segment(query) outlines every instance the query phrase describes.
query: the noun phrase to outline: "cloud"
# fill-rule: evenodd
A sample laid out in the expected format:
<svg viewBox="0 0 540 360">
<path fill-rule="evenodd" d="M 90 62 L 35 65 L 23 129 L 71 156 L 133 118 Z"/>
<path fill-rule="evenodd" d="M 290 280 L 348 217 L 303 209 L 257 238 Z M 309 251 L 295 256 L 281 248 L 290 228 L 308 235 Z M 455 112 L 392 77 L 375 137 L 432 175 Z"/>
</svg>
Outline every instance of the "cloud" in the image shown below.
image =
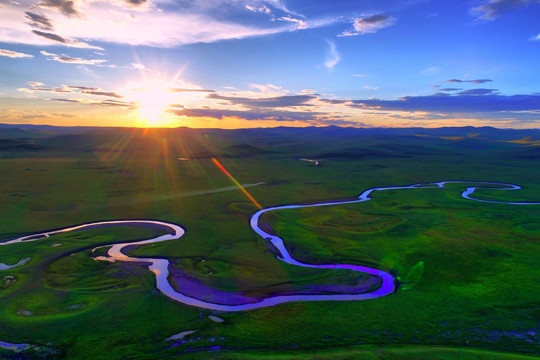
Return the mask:
<svg viewBox="0 0 540 360">
<path fill-rule="evenodd" d="M 21 88 L 17 89 L 18 91 L 23 92 L 32 93 L 36 91 L 41 92 L 65 93 L 71 93 L 70 89 L 56 87 L 54 88 L 48 88 L 37 86 L 35 86 L 31 85 L 31 89 L 25 88 Z M 33 84 L 34 83 L 30 83 L 28 84 Z"/>
<path fill-rule="evenodd" d="M 370 86 L 364 85 L 366 86 L 361 86 L 365 89 L 370 90 L 377 90 L 380 88 L 376 86 Z"/>
<path fill-rule="evenodd" d="M 64 38 L 58 35 L 52 33 L 44 32 L 36 30 L 32 30 L 33 33 L 37 35 L 53 41 L 55 41 L 63 44 L 67 44 L 67 40 Z"/>
<path fill-rule="evenodd" d="M 141 7 L 146 6 L 150 3 L 149 2 L 148 0 L 124 0 L 127 5 L 131 7 Z"/>
<path fill-rule="evenodd" d="M 324 64 L 327 69 L 331 71 L 340 60 L 340 55 L 337 50 L 335 44 L 331 41 L 328 40 L 326 41 L 329 47 L 327 51 L 325 60 Z"/>
<path fill-rule="evenodd" d="M 47 39 L 64 45 L 69 47 L 82 48 L 90 49 L 103 50 L 103 48 L 91 45 L 87 43 L 72 39 L 62 37 L 62 36 L 52 33 L 40 31 L 35 29 L 31 31 L 34 34 Z"/>
<path fill-rule="evenodd" d="M 133 69 L 144 70 L 146 70 L 146 66 L 144 64 L 138 63 L 132 63 L 131 65 Z"/>
<path fill-rule="evenodd" d="M 208 99 L 223 100 L 232 105 L 242 105 L 251 109 L 291 107 L 300 106 L 313 106 L 307 103 L 317 97 L 313 95 L 291 95 L 271 97 L 257 98 L 240 97 L 226 96 L 212 93 L 207 96 Z"/>
<path fill-rule="evenodd" d="M 75 9 L 74 2 L 70 0 L 45 0 L 38 3 L 37 2 L 37 6 L 51 8 L 59 11 L 66 16 L 71 17 L 80 15 L 78 11 Z"/>
<path fill-rule="evenodd" d="M 82 90 L 86 90 L 93 91 L 98 90 L 98 88 L 82 86 L 69 85 L 68 88 L 73 89 Z M 32 84 L 30 83 L 29 83 L 30 85 Z M 42 83 L 41 85 L 43 85 Z"/>
<path fill-rule="evenodd" d="M 178 88 L 168 88 L 170 89 L 166 89 L 170 92 L 176 93 L 185 92 L 206 92 L 211 93 L 215 92 L 214 90 L 202 89 L 196 89 Z"/>
<path fill-rule="evenodd" d="M 4 49 L 0 49 L 0 56 L 8 57 L 13 58 L 32 58 L 33 56 L 33 55 L 22 53 Z"/>
<path fill-rule="evenodd" d="M 392 25 L 396 22 L 395 18 L 389 15 L 385 14 L 377 14 L 375 15 L 369 15 L 356 18 L 353 23 L 353 29 L 344 32 L 339 36 L 349 36 L 362 35 L 371 33 L 375 33 L 379 30 L 383 28 L 388 27 Z"/>
<path fill-rule="evenodd" d="M 488 79 L 484 79 L 468 80 L 450 79 L 449 80 L 445 80 L 442 82 L 451 83 L 467 83 L 480 84 L 488 82 L 492 82 L 494 80 Z"/>
<path fill-rule="evenodd" d="M 79 99 L 54 98 L 53 97 L 52 101 L 56 101 L 82 104 L 106 107 L 117 107 L 131 109 L 136 109 L 135 103 L 122 101 L 112 100 L 94 101 L 90 101 Z"/>
<path fill-rule="evenodd" d="M 123 98 L 124 96 L 118 94 L 113 92 L 109 92 L 92 90 L 84 90 L 80 93 L 87 94 L 101 96 L 119 98 Z"/>
<path fill-rule="evenodd" d="M 266 3 L 273 7 L 286 13 L 294 15 L 303 17 L 302 15 L 296 12 L 291 10 L 286 6 L 282 0 L 263 0 L 262 2 Z"/>
<path fill-rule="evenodd" d="M 106 62 L 107 62 L 107 60 L 101 59 L 86 59 L 74 57 L 72 57 L 65 55 L 59 55 L 52 53 L 51 53 L 44 51 L 39 52 L 50 59 L 51 60 L 63 63 L 77 64 L 92 65 L 100 65 Z"/>
<path fill-rule="evenodd" d="M 75 99 L 66 99 L 59 98 L 55 99 L 51 99 L 51 100 L 56 101 L 66 102 L 75 103 L 80 103 L 80 101 Z"/>
<path fill-rule="evenodd" d="M 122 107 L 131 109 L 135 109 L 136 105 L 132 102 L 127 102 L 115 100 L 103 100 L 105 101 L 96 102 L 92 102 L 88 104 L 93 105 L 94 105 L 110 107 Z"/>
<path fill-rule="evenodd" d="M 307 29 L 308 27 L 307 23 L 303 20 L 291 17 L 292 16 L 283 16 L 285 17 L 276 18 L 272 20 L 279 21 L 284 21 L 293 23 L 297 24 L 297 28 L 298 30 Z"/>
<path fill-rule="evenodd" d="M 470 11 L 471 15 L 477 16 L 477 20 L 482 21 L 491 21 L 502 15 L 519 9 L 528 5 L 529 3 L 534 2 L 538 3 L 538 0 L 487 0 L 483 4 L 473 8 Z"/>
<path fill-rule="evenodd" d="M 18 91 L 31 93 L 35 91 L 42 92 L 66 93 L 69 93 L 74 92 L 68 87 L 58 87 L 50 88 L 44 87 L 44 84 L 40 82 L 29 82 L 26 84 L 30 85 L 31 89 L 25 88 L 19 88 Z"/>
<path fill-rule="evenodd" d="M 56 87 L 52 88 L 44 87 L 44 84 L 40 82 L 28 82 L 31 88 L 21 88 L 17 90 L 24 92 L 44 92 L 63 93 L 80 94 L 98 96 L 116 98 L 124 98 L 124 96 L 114 92 L 104 91 L 98 88 L 92 87 L 83 86 L 75 85 L 62 85 L 62 87 Z"/>
<path fill-rule="evenodd" d="M 268 84 L 264 85 L 260 84 L 255 84 L 251 83 L 250 85 L 249 83 L 249 87 L 257 90 L 263 93 L 272 93 L 279 92 L 281 91 L 281 87 L 273 84 Z"/>
<path fill-rule="evenodd" d="M 43 0 L 34 5 L 31 0 L 22 0 L 20 6 L 7 1 L 0 13 L 0 42 L 40 45 L 48 44 L 46 40 L 60 45 L 85 48 L 98 48 L 90 44 L 95 41 L 132 45 L 145 45 L 159 47 L 172 47 L 186 44 L 201 43 L 208 43 L 224 40 L 269 35 L 297 30 L 321 27 L 343 22 L 343 18 L 331 18 L 326 16 L 305 20 L 303 16 L 293 13 L 282 1 L 270 0 L 251 0 L 179 1 L 161 0 L 146 1 L 140 0 L 110 0 L 106 1 L 90 0 Z M 256 17 L 253 21 L 245 21 L 245 12 L 251 8 L 267 14 L 268 10 L 285 13 L 279 16 Z M 20 18 L 26 18 L 27 22 L 21 22 Z"/>
<path fill-rule="evenodd" d="M 472 89 L 463 91 L 456 93 L 461 96 L 475 96 L 492 95 L 497 93 L 498 91 L 494 89 L 485 89 L 480 88 L 476 89 Z"/>
<path fill-rule="evenodd" d="M 270 110 L 257 111 L 257 110 L 246 111 L 238 110 L 216 109 L 208 109 L 204 108 L 188 109 L 182 108 L 180 109 L 171 109 L 170 112 L 178 116 L 197 117 L 206 117 L 218 119 L 222 119 L 228 117 L 235 117 L 250 120 L 263 120 L 286 121 L 301 121 L 316 120 L 318 116 L 323 115 L 323 113 L 313 112 L 286 111 Z"/>
<path fill-rule="evenodd" d="M 28 11 L 26 12 L 25 13 L 25 17 L 31 22 L 29 23 L 32 27 L 37 28 L 43 30 L 50 31 L 54 29 L 53 25 L 50 20 L 45 16 Z"/>
<path fill-rule="evenodd" d="M 449 113 L 468 113 L 499 112 L 522 111 L 536 111 L 540 110 L 540 95 L 518 95 L 508 96 L 493 94 L 490 88 L 488 92 L 480 91 L 474 95 L 468 94 L 441 96 L 437 95 L 423 96 L 408 96 L 395 100 L 381 100 L 377 99 L 353 100 L 320 99 L 320 101 L 332 104 L 342 104 L 348 107 L 352 108 L 373 110 L 414 112 L 417 111 Z M 485 95 L 478 94 L 481 92 L 487 93 Z"/>
<path fill-rule="evenodd" d="M 245 8 L 252 12 L 256 12 L 260 13 L 271 14 L 271 9 L 269 8 L 265 5 L 258 7 L 247 5 L 245 5 Z"/>
<path fill-rule="evenodd" d="M 540 41 L 540 34 L 537 35 L 532 37 L 528 40 L 535 41 Z"/>
<path fill-rule="evenodd" d="M 424 75 L 429 76 L 437 74 L 440 70 L 438 67 L 432 66 L 433 67 L 429 67 L 421 71 L 421 74 Z"/>
</svg>

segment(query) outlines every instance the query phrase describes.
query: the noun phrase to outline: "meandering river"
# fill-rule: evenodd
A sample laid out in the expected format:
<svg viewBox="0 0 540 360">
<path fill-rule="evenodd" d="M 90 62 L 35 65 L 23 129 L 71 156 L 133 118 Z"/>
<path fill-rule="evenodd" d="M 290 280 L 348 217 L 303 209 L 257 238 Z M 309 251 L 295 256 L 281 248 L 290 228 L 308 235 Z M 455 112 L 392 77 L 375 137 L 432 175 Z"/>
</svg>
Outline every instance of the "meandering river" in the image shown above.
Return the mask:
<svg viewBox="0 0 540 360">
<path fill-rule="evenodd" d="M 538 205 L 540 202 L 507 202 L 477 199 L 472 196 L 477 189 L 518 190 L 521 186 L 505 183 L 468 181 L 443 181 L 431 183 L 422 183 L 406 186 L 372 188 L 365 191 L 354 200 L 324 202 L 304 205 L 287 205 L 271 207 L 259 210 L 250 219 L 251 228 L 264 239 L 272 243 L 279 253 L 278 258 L 288 264 L 304 267 L 327 269 L 346 269 L 369 274 L 381 278 L 382 282 L 380 287 L 374 291 L 360 294 L 312 294 L 282 295 L 267 297 L 256 302 L 241 304 L 223 304 L 204 301 L 181 293 L 174 289 L 168 279 L 170 262 L 166 259 L 131 257 L 124 254 L 122 250 L 127 247 L 137 246 L 164 241 L 180 239 L 186 231 L 177 224 L 154 220 L 118 220 L 89 223 L 61 229 L 27 235 L 11 240 L 0 243 L 0 246 L 40 240 L 56 234 L 92 228 L 119 225 L 142 226 L 151 225 L 170 229 L 170 233 L 146 240 L 119 244 L 111 244 L 106 256 L 94 258 L 98 260 L 147 263 L 149 270 L 155 274 L 157 288 L 165 295 L 172 299 L 185 304 L 206 309 L 221 311 L 240 311 L 272 306 L 288 302 L 299 301 L 331 301 L 364 300 L 377 298 L 393 293 L 395 289 L 395 279 L 391 274 L 379 269 L 359 265 L 347 264 L 337 264 L 319 265 L 303 263 L 293 258 L 288 251 L 281 237 L 267 233 L 259 225 L 259 219 L 264 213 L 286 209 L 290 209 L 347 204 L 367 201 L 371 199 L 370 195 L 375 191 L 438 188 L 444 188 L 447 183 L 462 183 L 481 184 L 481 186 L 468 187 L 461 195 L 465 199 L 490 203 L 518 205 Z"/>
</svg>

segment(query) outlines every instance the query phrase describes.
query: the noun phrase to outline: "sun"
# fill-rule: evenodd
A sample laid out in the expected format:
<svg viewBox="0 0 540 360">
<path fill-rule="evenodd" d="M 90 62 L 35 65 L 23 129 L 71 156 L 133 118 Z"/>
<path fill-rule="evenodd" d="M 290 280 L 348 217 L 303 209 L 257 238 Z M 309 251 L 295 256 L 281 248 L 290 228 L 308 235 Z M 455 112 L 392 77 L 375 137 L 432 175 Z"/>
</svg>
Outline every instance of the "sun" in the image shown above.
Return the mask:
<svg viewBox="0 0 540 360">
<path fill-rule="evenodd" d="M 146 127 L 168 127 L 177 125 L 173 115 L 166 110 L 175 103 L 176 97 L 169 82 L 159 79 L 152 79 L 139 82 L 130 82 L 126 87 L 126 91 L 130 100 L 134 102 L 137 108 L 138 125 Z"/>
</svg>

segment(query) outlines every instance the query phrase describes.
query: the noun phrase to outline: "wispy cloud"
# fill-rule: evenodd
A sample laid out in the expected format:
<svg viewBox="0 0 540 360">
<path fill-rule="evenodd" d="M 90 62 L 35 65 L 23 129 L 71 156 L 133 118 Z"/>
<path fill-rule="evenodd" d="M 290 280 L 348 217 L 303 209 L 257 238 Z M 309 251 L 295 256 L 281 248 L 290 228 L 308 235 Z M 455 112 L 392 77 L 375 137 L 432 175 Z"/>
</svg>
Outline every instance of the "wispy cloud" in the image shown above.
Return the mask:
<svg viewBox="0 0 540 360">
<path fill-rule="evenodd" d="M 438 67 L 434 66 L 433 66 L 425 69 L 420 72 L 422 75 L 429 76 L 434 75 L 438 73 L 439 73 L 440 69 Z"/>
<path fill-rule="evenodd" d="M 449 83 L 467 83 L 480 84 L 494 81 L 490 79 L 482 79 L 468 80 L 452 79 L 448 79 L 450 80 L 445 80 L 442 82 Z"/>
<path fill-rule="evenodd" d="M 250 109 L 271 108 L 293 107 L 300 106 L 312 106 L 307 103 L 316 97 L 312 95 L 292 95 L 268 97 L 242 97 L 226 96 L 214 93 L 208 95 L 207 98 L 217 100 L 223 100 L 233 105 L 242 105 Z"/>
<path fill-rule="evenodd" d="M 69 47 L 82 48 L 99 50 L 103 50 L 103 48 L 96 46 L 91 45 L 85 42 L 83 42 L 73 39 L 63 37 L 54 33 L 40 31 L 35 29 L 31 32 L 39 36 L 52 41 Z"/>
<path fill-rule="evenodd" d="M 470 11 L 471 15 L 476 16 L 478 21 L 491 21 L 502 15 L 519 9 L 526 6 L 530 3 L 536 2 L 537 3 L 540 1 L 536 0 L 487 0 L 482 4 L 471 9 Z"/>
<path fill-rule="evenodd" d="M 89 95 L 102 97 L 119 99 L 120 98 L 124 98 L 124 96 L 117 93 L 109 91 L 105 91 L 95 87 L 82 86 L 76 85 L 63 85 L 60 87 L 45 87 L 45 84 L 38 82 L 28 82 L 29 88 L 19 88 L 18 91 L 31 93 L 35 92 L 58 93 L 82 95 Z M 69 98 L 64 101 L 70 100 Z"/>
<path fill-rule="evenodd" d="M 56 87 L 46 87 L 42 82 L 28 82 L 29 88 L 22 88 L 16 89 L 20 92 L 31 94 L 42 93 L 55 94 L 55 96 L 61 96 L 63 97 L 51 98 L 40 98 L 43 100 L 55 101 L 74 104 L 92 105 L 113 108 L 136 109 L 137 105 L 134 101 L 121 100 L 119 99 L 124 99 L 124 96 L 115 92 L 107 91 L 94 87 L 75 85 L 64 85 Z"/>
<path fill-rule="evenodd" d="M 204 89 L 199 89 L 181 88 L 168 88 L 167 91 L 174 93 L 193 92 L 209 93 L 213 93 L 215 92 L 214 90 Z"/>
<path fill-rule="evenodd" d="M 66 88 L 81 90 L 86 90 L 93 91 L 98 90 L 98 88 L 92 87 L 80 86 L 70 85 Z M 27 83 L 30 85 L 34 84 L 36 83 Z M 40 84 L 43 85 L 42 83 L 38 83 Z"/>
<path fill-rule="evenodd" d="M 349 36 L 362 35 L 366 34 L 375 33 L 381 29 L 388 27 L 392 25 L 396 22 L 395 18 L 389 15 L 385 14 L 377 14 L 375 15 L 368 15 L 356 18 L 353 23 L 353 29 L 348 30 L 339 35 L 342 36 Z"/>
<path fill-rule="evenodd" d="M 537 35 L 532 37 L 528 40 L 535 41 L 540 41 L 540 34 Z"/>
<path fill-rule="evenodd" d="M 239 110 L 217 109 L 196 108 L 194 109 L 179 108 L 169 110 L 176 115 L 200 118 L 201 117 L 208 117 L 218 119 L 222 119 L 228 117 L 234 117 L 249 120 L 262 120 L 285 121 L 290 121 L 294 122 L 301 121 L 316 120 L 318 116 L 323 115 L 325 113 L 278 110 L 250 110 L 246 111 Z"/>
<path fill-rule="evenodd" d="M 58 45 L 83 48 L 102 49 L 91 43 L 97 41 L 123 44 L 168 47 L 196 43 L 207 43 L 229 39 L 240 39 L 331 25 L 344 20 L 322 18 L 313 18 L 308 21 L 301 15 L 289 9 L 284 2 L 275 0 L 234 1 L 226 0 L 204 1 L 180 1 L 173 6 L 169 0 L 155 0 L 151 2 L 140 0 L 88 1 L 62 0 L 43 0 L 34 4 L 29 0 L 22 0 L 22 3 L 7 2 L 0 13 L 0 42 L 42 45 L 52 42 Z M 260 12 L 269 15 L 254 21 L 247 22 L 241 20 L 246 10 Z M 223 17 L 223 10 L 232 16 Z M 25 18 L 27 22 L 21 22 L 20 18 Z M 274 17 L 273 12 L 280 13 Z"/>
<path fill-rule="evenodd" d="M 84 94 L 94 95 L 101 96 L 117 98 L 123 98 L 124 96 L 118 94 L 113 92 L 100 91 L 94 90 L 82 90 L 81 93 Z"/>
<path fill-rule="evenodd" d="M 259 7 L 248 5 L 246 3 L 245 8 L 252 12 L 268 14 L 271 14 L 271 9 L 265 5 L 263 5 Z"/>
<path fill-rule="evenodd" d="M 297 24 L 297 29 L 301 30 L 303 29 L 307 29 L 308 27 L 307 23 L 303 20 L 302 19 L 294 18 L 290 16 L 284 16 L 282 17 L 273 19 L 273 20 L 278 21 L 282 21 L 289 22 Z"/>
<path fill-rule="evenodd" d="M 331 41 L 327 40 L 326 42 L 328 46 L 328 47 L 325 60 L 324 65 L 328 70 L 332 71 L 333 69 L 341 59 L 340 55 L 337 50 L 335 43 Z"/>
<path fill-rule="evenodd" d="M 98 106 L 105 107 L 118 108 L 135 109 L 136 105 L 132 102 L 121 101 L 115 100 L 107 100 L 95 101 L 80 99 L 53 98 L 52 101 L 57 101 L 64 102 L 81 104 Z"/>
<path fill-rule="evenodd" d="M 322 99 L 319 101 L 337 104 L 343 104 L 351 108 L 375 110 L 398 111 L 417 111 L 451 113 L 471 113 L 525 111 L 536 111 L 540 110 L 540 95 L 519 95 L 507 96 L 494 94 L 495 90 L 491 89 L 476 89 L 473 91 L 465 91 L 460 94 L 443 96 L 438 95 L 420 96 L 408 96 L 395 100 L 382 100 L 376 99 L 354 100 L 328 100 Z"/>
<path fill-rule="evenodd" d="M 279 86 L 272 84 L 256 84 L 252 83 L 247 85 L 251 88 L 263 93 L 281 93 L 283 89 Z"/>
<path fill-rule="evenodd" d="M 480 88 L 476 89 L 471 89 L 462 91 L 458 93 L 457 94 L 461 96 L 476 96 L 493 95 L 498 93 L 498 90 L 494 89 L 489 89 Z"/>
<path fill-rule="evenodd" d="M 75 5 L 74 1 L 70 0 L 44 0 L 36 4 L 37 6 L 42 7 L 51 8 L 59 11 L 66 16 L 71 17 L 80 15 L 78 11 L 75 9 Z"/>
<path fill-rule="evenodd" d="M 59 55 L 51 53 L 44 51 L 40 51 L 41 54 L 45 56 L 50 60 L 59 62 L 64 63 L 74 64 L 95 65 L 100 65 L 108 61 L 107 60 L 101 59 L 85 59 L 76 57 L 72 57 L 65 55 Z"/>
<path fill-rule="evenodd" d="M 8 57 L 13 58 L 32 58 L 33 56 L 33 55 L 22 53 L 4 49 L 0 49 L 0 56 Z"/>
<path fill-rule="evenodd" d="M 50 20 L 47 17 L 33 12 L 29 11 L 25 12 L 25 17 L 30 21 L 29 25 L 35 28 L 47 31 L 52 31 L 54 27 Z"/>
</svg>

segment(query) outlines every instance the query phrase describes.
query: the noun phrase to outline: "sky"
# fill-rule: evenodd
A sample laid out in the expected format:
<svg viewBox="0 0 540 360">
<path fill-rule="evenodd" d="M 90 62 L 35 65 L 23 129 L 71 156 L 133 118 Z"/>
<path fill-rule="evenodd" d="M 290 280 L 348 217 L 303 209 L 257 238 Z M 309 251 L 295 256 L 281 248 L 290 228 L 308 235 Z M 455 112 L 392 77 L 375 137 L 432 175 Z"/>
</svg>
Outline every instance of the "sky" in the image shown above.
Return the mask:
<svg viewBox="0 0 540 360">
<path fill-rule="evenodd" d="M 503 128 L 540 128 L 540 0 L 149 0 L 0 0 L 0 123 L 70 126 L 105 126 L 235 128 L 287 126 L 420 127 L 467 126 L 493 126 Z"/>
</svg>

